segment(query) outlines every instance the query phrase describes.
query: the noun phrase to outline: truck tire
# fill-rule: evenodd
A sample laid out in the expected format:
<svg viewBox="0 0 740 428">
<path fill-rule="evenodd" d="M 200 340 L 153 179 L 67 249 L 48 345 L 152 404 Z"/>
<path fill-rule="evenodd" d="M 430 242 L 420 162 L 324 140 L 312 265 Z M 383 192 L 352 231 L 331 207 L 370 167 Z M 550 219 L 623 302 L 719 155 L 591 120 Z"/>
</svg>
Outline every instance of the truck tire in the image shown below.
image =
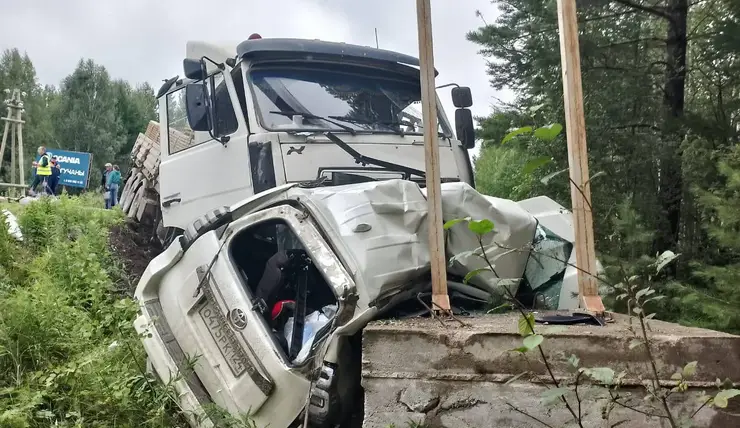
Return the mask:
<svg viewBox="0 0 740 428">
<path fill-rule="evenodd" d="M 155 233 L 156 237 L 163 249 L 165 249 L 173 242 L 175 238 L 183 233 L 182 229 L 174 227 L 168 227 L 164 226 L 160 214 L 160 218 L 155 229 Z"/>
<path fill-rule="evenodd" d="M 182 229 L 174 227 L 165 227 L 165 235 L 162 244 L 164 249 L 168 248 L 171 243 L 179 236 L 182 235 L 183 231 Z"/>
</svg>

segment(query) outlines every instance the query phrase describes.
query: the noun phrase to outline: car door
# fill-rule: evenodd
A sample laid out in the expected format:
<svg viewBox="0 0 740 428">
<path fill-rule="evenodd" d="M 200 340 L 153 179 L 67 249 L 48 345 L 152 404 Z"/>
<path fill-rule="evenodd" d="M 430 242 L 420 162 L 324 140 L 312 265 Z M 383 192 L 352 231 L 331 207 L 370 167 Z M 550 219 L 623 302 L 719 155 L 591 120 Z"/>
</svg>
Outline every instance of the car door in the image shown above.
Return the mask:
<svg viewBox="0 0 740 428">
<path fill-rule="evenodd" d="M 193 131 L 188 123 L 185 107 L 185 85 L 172 90 L 160 100 L 160 111 L 164 113 L 160 129 L 162 142 L 159 181 L 160 202 L 165 226 L 184 229 L 189 222 L 208 211 L 233 204 L 252 195 L 252 179 L 247 141 L 248 137 L 247 126 L 236 97 L 226 82 L 232 78 L 227 72 L 216 80 L 216 102 L 221 126 L 229 131 L 229 141 L 224 144 L 212 138 L 208 132 Z"/>
</svg>

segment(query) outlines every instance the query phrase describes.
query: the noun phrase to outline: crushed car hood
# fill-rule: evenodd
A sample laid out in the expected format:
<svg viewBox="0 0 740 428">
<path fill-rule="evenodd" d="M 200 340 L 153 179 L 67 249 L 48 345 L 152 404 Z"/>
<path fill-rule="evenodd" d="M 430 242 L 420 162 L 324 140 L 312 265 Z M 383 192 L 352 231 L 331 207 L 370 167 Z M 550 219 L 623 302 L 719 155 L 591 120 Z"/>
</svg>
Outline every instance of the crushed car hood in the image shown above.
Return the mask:
<svg viewBox="0 0 740 428">
<path fill-rule="evenodd" d="M 411 181 L 389 180 L 341 186 L 306 189 L 294 186 L 285 190 L 285 199 L 297 200 L 311 211 L 312 216 L 320 223 L 332 245 L 356 282 L 359 307 L 369 307 L 405 289 L 428 273 L 430 269 L 427 217 L 427 203 L 425 191 Z M 484 196 L 465 183 L 443 183 L 442 188 L 442 208 L 444 221 L 469 217 L 474 220 L 490 219 L 495 225 L 495 232 L 482 237 L 489 260 L 494 261 L 496 273 L 485 272 L 470 280 L 470 285 L 490 292 L 494 290 L 501 279 L 519 280 L 524 276 L 531 247 L 538 229 L 538 219 L 515 201 Z M 488 266 L 484 259 L 472 253 L 480 248 L 478 237 L 463 222 L 446 231 L 445 251 L 447 259 L 452 261 L 447 271 L 462 278 L 469 272 Z M 518 281 L 506 281 L 515 293 Z"/>
</svg>

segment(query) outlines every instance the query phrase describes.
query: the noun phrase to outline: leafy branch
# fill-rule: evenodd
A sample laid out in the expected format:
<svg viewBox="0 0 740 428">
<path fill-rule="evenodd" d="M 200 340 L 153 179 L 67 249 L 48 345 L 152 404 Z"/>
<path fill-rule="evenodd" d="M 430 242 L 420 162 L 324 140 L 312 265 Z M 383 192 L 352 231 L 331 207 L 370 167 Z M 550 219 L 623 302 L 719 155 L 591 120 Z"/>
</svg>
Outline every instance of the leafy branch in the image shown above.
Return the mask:
<svg viewBox="0 0 740 428">
<path fill-rule="evenodd" d="M 551 381 L 555 387 L 546 391 L 546 401 L 561 401 L 577 422 L 579 427 L 583 428 L 580 412 L 580 404 L 578 412 L 574 411 L 572 403 L 564 396 L 568 389 L 562 386 L 553 371 L 550 363 L 541 345 L 545 337 L 536 333 L 534 313 L 526 311 L 525 307 L 518 301 L 509 287 L 505 285 L 501 287 L 508 302 L 519 312 L 520 316 L 518 323 L 518 332 L 523 337 L 522 346 L 514 350 L 522 354 L 537 348 Z M 456 219 L 446 222 L 444 226 L 445 230 L 449 229 L 459 223 L 466 222 L 469 230 L 475 234 L 478 240 L 481 252 L 480 256 L 486 263 L 488 267 L 474 270 L 463 279 L 465 283 L 482 272 L 489 271 L 498 277 L 493 263 L 487 254 L 483 241 L 483 236 L 494 232 L 495 226 L 493 222 L 489 220 Z M 528 415 L 533 419 L 542 423 L 538 418 Z M 517 411 L 525 413 L 518 409 Z"/>
<path fill-rule="evenodd" d="M 674 374 L 671 379 L 678 382 L 672 389 L 662 384 L 650 338 L 648 323 L 656 314 L 646 314 L 645 305 L 663 299 L 651 285 L 654 277 L 679 256 L 669 250 L 659 255 L 649 266 L 652 271 L 646 275 L 646 285 L 639 286 L 643 276 L 633 275 L 622 282 L 611 286 L 622 292 L 617 298 L 628 302 L 628 316 L 637 318 L 639 326 L 637 330 L 630 323 L 630 330 L 636 338 L 629 344 L 630 349 L 644 346 L 646 363 L 650 366 L 650 380 L 645 386 L 647 400 L 660 403 L 660 409 L 644 410 L 632 404 L 618 393 L 627 372 L 616 373 L 611 367 L 599 367 L 589 368 L 580 366 L 580 359 L 572 354 L 566 361 L 574 373 L 571 381 L 562 381 L 556 376 L 550 359 L 544 349 L 545 337 L 536 330 L 534 314 L 516 299 L 515 293 L 508 284 L 512 280 L 504 280 L 496 273 L 495 262 L 489 255 L 487 249 L 494 246 L 508 251 L 497 255 L 496 259 L 513 251 L 537 251 L 532 248 L 520 249 L 508 248 L 494 241 L 492 245 L 484 245 L 484 236 L 497 233 L 492 220 L 453 219 L 444 224 L 445 231 L 461 223 L 467 223 L 468 229 L 476 235 L 480 247 L 471 254 L 481 258 L 487 266 L 469 272 L 464 279 L 465 284 L 482 273 L 490 272 L 497 276 L 507 305 L 518 312 L 517 330 L 522 339 L 521 346 L 511 350 L 524 355 L 536 349 L 551 384 L 541 395 L 542 404 L 546 406 L 559 402 L 564 406 L 577 426 L 584 428 L 584 396 L 581 387 L 585 378 L 608 393 L 607 401 L 602 411 L 606 420 L 615 406 L 650 417 L 667 421 L 672 428 L 684 427 L 684 421 L 693 419 L 704 407 L 726 408 L 729 399 L 740 395 L 740 389 L 735 389 L 731 381 L 717 382 L 718 392 L 713 396 L 702 397 L 700 406 L 687 417 L 679 418 L 669 404 L 668 399 L 672 394 L 687 392 L 688 380 L 695 375 L 698 363 L 694 361 L 685 365 L 681 371 Z M 550 423 L 512 404 L 506 403 L 512 410 L 526 416 L 546 427 L 554 427 Z M 508 381 L 512 382 L 522 376 L 518 375 Z M 620 421 L 611 426 L 618 426 L 625 421 Z"/>
<path fill-rule="evenodd" d="M 531 126 L 527 126 L 509 130 L 500 143 L 504 144 L 514 139 L 522 136 L 531 134 L 537 139 L 543 142 L 550 142 L 557 138 L 561 133 L 563 128 L 561 124 L 557 123 L 553 123 L 535 129 Z M 523 168 L 523 173 L 528 175 L 545 166 L 553 162 L 553 158 L 546 156 L 540 156 L 528 161 Z M 568 179 L 572 185 L 576 188 L 591 211 L 593 210 L 590 200 L 586 197 L 584 189 L 595 178 L 606 175 L 602 170 L 589 178 L 583 185 L 578 185 L 570 176 Z M 564 168 L 556 171 L 542 178 L 541 182 L 546 185 L 554 178 L 569 171 L 569 168 Z"/>
</svg>

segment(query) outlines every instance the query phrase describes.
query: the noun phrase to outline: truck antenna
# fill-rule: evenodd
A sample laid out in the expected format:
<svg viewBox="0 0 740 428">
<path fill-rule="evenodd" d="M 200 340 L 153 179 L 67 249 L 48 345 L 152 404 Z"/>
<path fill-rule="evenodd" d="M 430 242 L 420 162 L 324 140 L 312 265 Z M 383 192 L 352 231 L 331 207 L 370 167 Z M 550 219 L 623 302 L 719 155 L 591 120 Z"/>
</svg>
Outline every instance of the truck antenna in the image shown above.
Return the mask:
<svg viewBox="0 0 740 428">
<path fill-rule="evenodd" d="M 378 34 L 377 27 L 374 29 L 375 33 L 376 48 L 379 48 L 378 38 Z"/>
</svg>

